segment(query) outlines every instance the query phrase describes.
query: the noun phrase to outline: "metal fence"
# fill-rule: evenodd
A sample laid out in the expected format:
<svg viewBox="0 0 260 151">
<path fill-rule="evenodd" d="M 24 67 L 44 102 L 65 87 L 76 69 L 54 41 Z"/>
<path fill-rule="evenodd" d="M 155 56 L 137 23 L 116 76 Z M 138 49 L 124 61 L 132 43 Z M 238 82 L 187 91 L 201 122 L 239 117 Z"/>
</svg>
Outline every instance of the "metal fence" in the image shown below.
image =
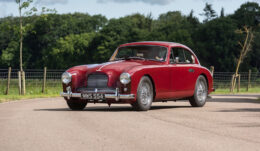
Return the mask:
<svg viewBox="0 0 260 151">
<path fill-rule="evenodd" d="M 240 72 L 240 87 L 243 88 L 247 88 L 247 87 L 251 88 L 260 87 L 260 73 L 258 72 L 251 72 L 253 73 L 245 72 Z M 219 89 L 226 89 L 230 88 L 231 84 L 232 76 L 235 74 L 232 72 L 214 72 L 214 77 L 213 75 L 214 81 L 214 88 Z"/>
<path fill-rule="evenodd" d="M 42 68 L 41 70 L 37 69 L 38 70 L 32 69 L 27 69 L 26 71 L 25 69 L 26 87 L 26 93 L 29 94 L 38 94 L 42 93 L 43 79 L 44 75 L 44 71 Z M 47 93 L 57 93 L 61 91 L 62 90 L 61 79 L 61 74 L 66 70 L 47 70 L 46 79 L 46 89 Z M 245 89 L 249 86 L 250 88 L 254 88 L 256 87 L 260 88 L 260 73 L 258 72 L 252 72 L 250 76 L 250 84 L 249 81 L 249 73 L 247 72 L 241 72 L 240 75 L 240 85 L 241 89 Z M 231 84 L 232 75 L 235 73 L 231 72 L 214 72 L 214 88 L 217 89 L 229 89 Z M 11 73 L 10 88 L 10 94 L 19 94 L 18 83 L 18 69 L 13 69 Z M 0 95 L 2 95 L 6 93 L 8 74 L 8 69 L 0 69 Z"/>
<path fill-rule="evenodd" d="M 25 71 L 26 87 L 26 94 L 38 94 L 42 93 L 43 82 L 44 74 L 44 70 L 36 69 L 38 70 L 32 69 L 26 69 L 28 70 L 23 70 Z M 61 74 L 65 71 L 63 70 L 47 70 L 46 77 L 46 84 L 45 82 L 46 88 L 46 93 L 50 94 L 54 94 L 59 92 L 62 90 L 61 79 Z M 9 93 L 12 94 L 19 94 L 18 81 L 18 69 L 13 69 L 11 72 L 11 78 L 9 88 L 10 86 Z M 6 93 L 8 76 L 8 69 L 0 69 L 0 95 Z"/>
</svg>

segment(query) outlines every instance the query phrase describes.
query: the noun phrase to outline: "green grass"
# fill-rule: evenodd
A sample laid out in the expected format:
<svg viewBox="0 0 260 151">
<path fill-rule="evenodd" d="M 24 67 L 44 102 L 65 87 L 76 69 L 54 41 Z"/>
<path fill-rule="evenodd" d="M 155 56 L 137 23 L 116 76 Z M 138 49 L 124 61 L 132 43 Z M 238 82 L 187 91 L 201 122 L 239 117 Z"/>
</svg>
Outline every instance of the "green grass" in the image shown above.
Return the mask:
<svg viewBox="0 0 260 151">
<path fill-rule="evenodd" d="M 46 82 L 46 86 L 45 93 L 42 93 L 42 80 L 35 79 L 33 80 L 27 80 L 26 83 L 26 95 L 19 95 L 18 85 L 18 81 L 14 79 L 15 80 L 11 80 L 10 88 L 9 93 L 8 95 L 5 95 L 6 91 L 6 85 L 7 81 L 5 80 L 0 80 L 0 103 L 14 100 L 28 99 L 37 98 L 56 97 L 58 97 L 60 93 L 62 90 L 62 88 L 60 80 L 49 80 Z"/>
<path fill-rule="evenodd" d="M 29 80 L 26 81 L 26 95 L 19 95 L 18 88 L 18 81 L 14 79 L 12 80 L 11 81 L 9 95 L 5 95 L 6 89 L 6 85 L 7 81 L 5 80 L 0 80 L 0 103 L 15 100 L 38 98 L 58 97 L 62 89 L 60 80 L 47 80 L 46 87 L 46 91 L 43 95 L 42 90 L 42 80 L 37 79 Z M 238 93 L 236 89 L 235 89 L 234 93 L 231 93 L 228 87 L 224 88 L 216 89 L 217 90 L 211 94 L 245 94 L 256 93 L 260 93 L 260 86 L 255 86 L 251 88 L 247 91 L 246 92 L 246 88 L 242 87 Z"/>
<path fill-rule="evenodd" d="M 239 91 L 238 93 L 236 88 L 233 93 L 231 93 L 229 88 L 226 88 L 216 89 L 215 92 L 211 93 L 214 94 L 245 94 L 256 93 L 260 93 L 260 87 L 252 87 L 254 88 L 250 88 L 248 92 L 246 89 L 247 88 L 240 88 L 240 93 Z"/>
<path fill-rule="evenodd" d="M 62 91 L 61 87 L 46 87 L 46 92 L 44 93 L 42 93 L 42 88 L 40 87 L 28 87 L 26 91 L 26 95 L 19 95 L 18 90 L 10 90 L 10 95 L 0 94 L 0 103 L 15 100 L 27 99 L 38 98 L 43 98 L 54 97 L 58 97 L 61 91 Z"/>
</svg>

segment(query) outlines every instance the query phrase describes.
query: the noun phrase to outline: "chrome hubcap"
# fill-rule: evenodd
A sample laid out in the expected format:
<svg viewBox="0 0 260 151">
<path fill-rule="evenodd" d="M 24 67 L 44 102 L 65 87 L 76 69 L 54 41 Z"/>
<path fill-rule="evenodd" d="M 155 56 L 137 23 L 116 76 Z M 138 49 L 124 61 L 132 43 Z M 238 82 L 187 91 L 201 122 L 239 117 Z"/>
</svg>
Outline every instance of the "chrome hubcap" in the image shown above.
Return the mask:
<svg viewBox="0 0 260 151">
<path fill-rule="evenodd" d="M 147 83 L 143 83 L 140 90 L 141 90 L 140 95 L 141 103 L 145 105 L 149 104 L 150 103 L 152 99 L 152 95 L 150 87 L 151 86 Z"/>
<path fill-rule="evenodd" d="M 202 103 L 205 102 L 207 96 L 207 92 L 205 83 L 201 80 L 200 80 L 198 84 L 197 91 L 197 95 L 198 101 Z"/>
</svg>

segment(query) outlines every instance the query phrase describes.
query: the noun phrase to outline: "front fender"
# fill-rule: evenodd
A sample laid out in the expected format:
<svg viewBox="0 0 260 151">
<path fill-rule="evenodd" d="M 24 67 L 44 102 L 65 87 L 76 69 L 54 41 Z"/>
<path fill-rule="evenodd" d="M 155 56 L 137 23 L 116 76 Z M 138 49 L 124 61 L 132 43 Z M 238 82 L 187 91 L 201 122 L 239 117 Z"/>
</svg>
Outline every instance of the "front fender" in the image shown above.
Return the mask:
<svg viewBox="0 0 260 151">
<path fill-rule="evenodd" d="M 71 91 L 74 92 L 76 91 L 76 88 L 86 86 L 87 82 L 86 84 L 86 75 L 87 69 L 88 69 L 86 65 L 82 66 L 78 66 L 68 69 L 66 72 L 70 73 L 72 76 L 71 82 L 68 85 L 64 84 L 63 85 L 63 90 L 64 92 L 68 91 L 65 89 L 69 86 L 71 87 Z"/>
</svg>

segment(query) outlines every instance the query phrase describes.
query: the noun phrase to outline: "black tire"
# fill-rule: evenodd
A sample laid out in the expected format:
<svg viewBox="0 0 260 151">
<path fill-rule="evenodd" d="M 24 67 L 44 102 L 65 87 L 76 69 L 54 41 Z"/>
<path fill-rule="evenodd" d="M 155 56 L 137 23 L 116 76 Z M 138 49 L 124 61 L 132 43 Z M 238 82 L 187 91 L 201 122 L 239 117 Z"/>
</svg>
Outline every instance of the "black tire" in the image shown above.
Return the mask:
<svg viewBox="0 0 260 151">
<path fill-rule="evenodd" d="M 68 107 L 72 110 L 82 110 L 86 107 L 87 103 L 86 101 L 78 99 L 72 98 L 68 99 L 66 99 Z"/>
<path fill-rule="evenodd" d="M 191 105 L 191 106 L 196 107 L 201 107 L 205 105 L 208 93 L 208 87 L 207 82 L 204 76 L 200 75 L 197 80 L 196 82 L 194 94 L 189 100 L 189 101 Z"/>
<path fill-rule="evenodd" d="M 149 110 L 152 104 L 154 96 L 153 90 L 153 86 L 151 81 L 149 77 L 145 76 L 143 76 L 140 81 L 138 86 L 137 93 L 137 99 L 135 103 L 131 104 L 134 109 L 134 110 L 139 111 L 145 111 Z"/>
</svg>

